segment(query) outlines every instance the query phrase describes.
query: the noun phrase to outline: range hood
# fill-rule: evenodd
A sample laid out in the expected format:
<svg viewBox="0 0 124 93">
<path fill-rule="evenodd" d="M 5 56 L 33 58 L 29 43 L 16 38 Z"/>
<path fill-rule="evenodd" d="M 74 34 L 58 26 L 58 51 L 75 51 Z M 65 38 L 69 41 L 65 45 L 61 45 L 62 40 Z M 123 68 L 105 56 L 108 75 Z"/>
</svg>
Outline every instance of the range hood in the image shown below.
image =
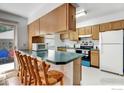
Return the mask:
<svg viewBox="0 0 124 93">
<path fill-rule="evenodd" d="M 91 34 L 89 35 L 79 35 L 79 37 L 84 38 L 82 37 L 86 38 L 85 37 L 87 38 L 93 36 Z"/>
</svg>

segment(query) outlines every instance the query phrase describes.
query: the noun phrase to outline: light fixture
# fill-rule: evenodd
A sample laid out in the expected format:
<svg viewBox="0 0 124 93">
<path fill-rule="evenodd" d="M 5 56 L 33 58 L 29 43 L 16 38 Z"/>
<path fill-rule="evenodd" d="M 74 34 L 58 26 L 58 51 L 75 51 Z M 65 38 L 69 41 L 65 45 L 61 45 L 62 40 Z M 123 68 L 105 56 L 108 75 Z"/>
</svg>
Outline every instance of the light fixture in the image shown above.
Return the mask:
<svg viewBox="0 0 124 93">
<path fill-rule="evenodd" d="M 82 16 L 84 16 L 88 13 L 83 9 L 76 12 L 76 18 L 78 18 Z"/>
</svg>

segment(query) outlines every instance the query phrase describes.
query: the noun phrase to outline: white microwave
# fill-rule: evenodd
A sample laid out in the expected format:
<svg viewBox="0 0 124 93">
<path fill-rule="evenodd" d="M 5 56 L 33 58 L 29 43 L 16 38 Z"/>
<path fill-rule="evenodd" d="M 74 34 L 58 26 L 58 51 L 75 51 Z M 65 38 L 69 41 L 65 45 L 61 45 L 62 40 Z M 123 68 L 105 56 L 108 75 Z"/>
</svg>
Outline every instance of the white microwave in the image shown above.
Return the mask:
<svg viewBox="0 0 124 93">
<path fill-rule="evenodd" d="M 43 50 L 47 50 L 47 44 L 43 43 L 33 43 L 32 46 L 32 50 L 36 51 Z"/>
</svg>

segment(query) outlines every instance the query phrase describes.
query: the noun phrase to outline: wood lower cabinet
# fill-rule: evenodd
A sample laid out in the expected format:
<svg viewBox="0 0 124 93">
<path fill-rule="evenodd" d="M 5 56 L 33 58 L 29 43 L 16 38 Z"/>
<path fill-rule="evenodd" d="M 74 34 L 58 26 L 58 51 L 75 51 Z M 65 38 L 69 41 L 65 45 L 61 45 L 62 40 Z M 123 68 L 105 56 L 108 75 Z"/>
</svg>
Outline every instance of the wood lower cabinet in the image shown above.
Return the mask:
<svg viewBox="0 0 124 93">
<path fill-rule="evenodd" d="M 92 27 L 92 39 L 95 40 L 99 40 L 99 32 L 100 28 L 99 30 L 99 25 L 95 25 L 93 26 Z"/>
<path fill-rule="evenodd" d="M 99 68 L 99 51 L 97 50 L 92 50 L 91 53 L 91 65 L 92 67 L 96 67 Z"/>
</svg>

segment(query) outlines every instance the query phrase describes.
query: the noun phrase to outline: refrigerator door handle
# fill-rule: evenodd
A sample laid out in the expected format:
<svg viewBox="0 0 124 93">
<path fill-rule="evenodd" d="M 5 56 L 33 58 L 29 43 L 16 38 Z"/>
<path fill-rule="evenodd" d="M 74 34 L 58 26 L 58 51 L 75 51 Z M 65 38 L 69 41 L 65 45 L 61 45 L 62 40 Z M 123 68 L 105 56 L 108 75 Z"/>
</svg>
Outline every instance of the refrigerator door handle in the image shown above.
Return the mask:
<svg viewBox="0 0 124 93">
<path fill-rule="evenodd" d="M 102 33 L 100 33 L 100 50 L 102 55 L 103 51 L 103 46 L 102 39 L 103 41 L 102 34 Z"/>
</svg>

